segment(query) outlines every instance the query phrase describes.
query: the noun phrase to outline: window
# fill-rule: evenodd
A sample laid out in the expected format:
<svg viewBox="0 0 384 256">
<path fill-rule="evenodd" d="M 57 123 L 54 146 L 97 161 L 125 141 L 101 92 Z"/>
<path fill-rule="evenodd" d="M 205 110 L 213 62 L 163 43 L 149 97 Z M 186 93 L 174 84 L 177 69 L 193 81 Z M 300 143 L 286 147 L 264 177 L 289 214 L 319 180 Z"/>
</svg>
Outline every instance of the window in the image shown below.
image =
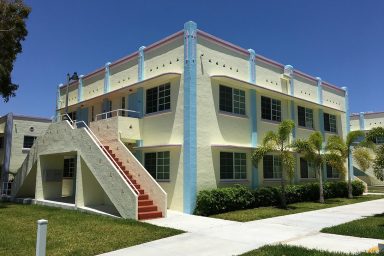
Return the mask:
<svg viewBox="0 0 384 256">
<path fill-rule="evenodd" d="M 337 133 L 336 118 L 336 117 L 337 116 L 325 113 L 324 114 L 324 130 L 329 132 L 336 133 Z"/>
<path fill-rule="evenodd" d="M 304 127 L 309 128 L 313 128 L 313 110 L 308 108 L 303 108 L 305 107 L 298 106 L 298 125 Z"/>
<path fill-rule="evenodd" d="M 333 179 L 332 178 L 336 179 L 340 177 L 340 175 L 338 171 L 334 168 L 331 166 L 327 164 L 326 166 L 327 178 Z"/>
<path fill-rule="evenodd" d="M 300 168 L 301 178 L 304 179 L 312 179 L 316 178 L 316 172 L 313 164 L 309 162 L 307 162 L 304 158 L 300 158 Z"/>
<path fill-rule="evenodd" d="M 246 153 L 224 152 L 220 152 L 220 179 L 246 179 Z"/>
<path fill-rule="evenodd" d="M 263 157 L 263 168 L 264 178 L 267 179 L 277 179 L 282 177 L 281 166 L 281 159 L 279 156 L 271 155 L 267 155 Z"/>
<path fill-rule="evenodd" d="M 0 149 L 4 148 L 4 137 L 0 137 Z"/>
<path fill-rule="evenodd" d="M 375 138 L 375 143 L 378 144 L 384 144 L 384 137 L 383 136 L 379 136 Z M 1 142 L 1 137 L 0 139 L 0 144 Z M 1 144 L 0 147 L 1 149 Z"/>
<path fill-rule="evenodd" d="M 111 114 L 112 108 L 112 100 L 109 100 L 108 103 L 108 108 L 107 113 L 108 111 L 107 117 L 110 118 L 112 117 L 112 112 Z"/>
<path fill-rule="evenodd" d="M 71 120 L 74 121 L 76 120 L 76 111 L 72 112 L 67 113 Z"/>
<path fill-rule="evenodd" d="M 36 138 L 35 136 L 24 136 L 23 147 L 24 148 L 31 148 Z"/>
<path fill-rule="evenodd" d="M 163 152 L 157 152 L 145 153 L 145 167 L 152 176 L 154 178 L 157 180 L 169 180 L 170 178 L 170 153 L 169 151 L 165 151 Z"/>
<path fill-rule="evenodd" d="M 121 116 L 125 116 L 125 112 L 124 109 L 125 111 L 126 105 L 125 99 L 127 98 L 123 97 L 121 99 L 121 108 L 123 111 L 121 111 Z"/>
<path fill-rule="evenodd" d="M 65 158 L 64 160 L 63 177 L 64 178 L 73 178 L 74 176 L 75 171 L 76 167 L 75 162 L 75 158 Z"/>
<path fill-rule="evenodd" d="M 91 109 L 91 120 L 93 123 L 94 119 L 94 106 L 92 106 Z"/>
<path fill-rule="evenodd" d="M 219 107 L 220 111 L 222 111 L 243 115 L 245 115 L 245 91 L 228 87 L 226 86 L 220 85 L 219 102 Z"/>
<path fill-rule="evenodd" d="M 170 109 L 170 84 L 168 83 L 147 90 L 146 93 L 146 112 L 147 114 L 155 112 L 162 111 Z"/>
<path fill-rule="evenodd" d="M 273 99 L 266 97 L 262 96 L 261 99 L 262 119 L 271 120 L 280 122 L 281 120 L 281 101 L 279 100 Z"/>
</svg>

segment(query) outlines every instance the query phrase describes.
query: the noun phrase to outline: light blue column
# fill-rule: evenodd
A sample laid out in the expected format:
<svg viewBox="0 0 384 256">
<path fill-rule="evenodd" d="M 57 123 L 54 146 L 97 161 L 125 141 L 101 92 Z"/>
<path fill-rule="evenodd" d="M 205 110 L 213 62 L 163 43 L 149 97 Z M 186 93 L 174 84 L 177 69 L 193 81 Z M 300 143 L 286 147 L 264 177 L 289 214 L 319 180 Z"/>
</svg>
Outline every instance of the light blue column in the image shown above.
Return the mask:
<svg viewBox="0 0 384 256">
<path fill-rule="evenodd" d="M 290 96 L 294 96 L 294 86 L 293 71 L 293 67 L 290 65 L 285 65 L 284 70 L 284 74 L 289 77 L 289 94 Z M 291 100 L 290 103 L 290 117 L 295 123 L 296 124 L 295 115 L 295 105 L 294 100 Z M 296 137 L 296 126 L 295 127 L 292 132 L 292 136 L 294 140 Z"/>
<path fill-rule="evenodd" d="M 196 40 L 197 24 L 191 21 L 184 23 L 184 144 L 183 160 L 184 162 L 184 177 L 183 203 L 184 213 L 193 213 L 196 202 L 197 185 L 196 150 L 197 145 L 196 138 Z"/>
<path fill-rule="evenodd" d="M 323 104 L 323 95 L 322 80 L 320 77 L 316 77 L 317 83 L 317 103 L 321 105 L 319 108 L 319 129 L 322 135 L 323 139 L 323 146 L 324 148 L 325 140 L 324 119 Z M 327 180 L 326 165 L 324 165 L 322 170 L 323 180 L 325 181 Z"/>
<path fill-rule="evenodd" d="M 320 77 L 316 77 L 317 83 L 317 98 L 318 104 L 322 105 L 319 108 L 319 129 L 322 135 L 323 139 L 323 141 L 325 141 L 325 137 L 324 122 L 323 102 L 323 95 L 322 80 Z"/>
<path fill-rule="evenodd" d="M 294 78 L 293 80 L 294 71 L 293 66 L 289 65 L 285 65 L 284 68 L 284 74 L 289 77 L 289 95 L 293 97 L 294 95 Z M 293 99 L 291 99 L 290 102 L 290 118 L 295 124 L 295 126 L 292 131 L 292 139 L 295 140 L 296 138 L 296 130 L 297 124 L 295 116 L 296 105 Z M 298 182 L 297 167 L 297 165 L 295 165 L 295 169 L 294 172 L 295 174 L 293 178 L 291 179 L 295 182 Z M 294 156 L 295 156 L 295 160 L 297 163 L 298 154 L 295 153 Z"/>
<path fill-rule="evenodd" d="M 83 79 L 84 75 L 80 75 L 79 77 L 78 86 L 78 102 L 84 101 L 83 100 Z"/>
<path fill-rule="evenodd" d="M 111 63 L 109 62 L 108 61 L 105 65 L 105 70 L 104 87 L 104 93 L 108 93 L 110 90 L 110 67 Z"/>
<path fill-rule="evenodd" d="M 55 113 L 56 119 L 57 119 L 60 113 L 59 108 L 60 110 L 60 102 L 61 104 L 60 97 L 60 87 L 64 85 L 63 84 L 59 84 L 57 88 L 56 97 L 56 106 Z"/>
<path fill-rule="evenodd" d="M 326 164 L 323 165 L 323 171 L 322 169 L 323 175 L 323 180 L 324 182 L 327 181 L 327 175 Z"/>
<path fill-rule="evenodd" d="M 318 104 L 321 104 L 322 106 L 323 102 L 323 96 L 322 83 L 322 79 L 320 77 L 316 77 L 317 83 L 317 98 Z"/>
<path fill-rule="evenodd" d="M 255 64 L 256 56 L 255 51 L 252 49 L 248 49 L 249 55 L 249 82 L 253 84 L 257 83 L 256 82 L 256 62 Z"/>
<path fill-rule="evenodd" d="M 257 99 L 256 90 L 254 89 L 250 89 L 249 92 L 250 98 L 249 103 L 250 101 L 250 109 L 251 131 L 251 147 L 253 148 L 257 147 L 258 142 L 257 131 Z M 249 82 L 253 84 L 257 83 L 256 82 L 256 62 L 255 64 L 256 56 L 255 51 L 252 49 L 248 49 L 250 55 L 249 56 Z M 252 181 L 251 185 L 253 190 L 259 186 L 258 168 L 252 165 Z"/>
<path fill-rule="evenodd" d="M 345 103 L 346 127 L 346 132 L 345 139 L 350 130 L 350 118 L 349 101 L 349 97 L 348 88 L 346 87 L 342 87 L 342 88 L 345 92 Z M 353 161 L 351 152 L 351 148 L 349 148 L 349 165 L 348 167 L 350 171 L 350 175 L 351 179 L 354 179 L 353 170 Z"/>
<path fill-rule="evenodd" d="M 141 46 L 139 49 L 138 53 L 138 81 L 142 81 L 144 78 L 144 64 L 145 60 L 144 53 L 145 46 Z"/>
<path fill-rule="evenodd" d="M 144 92 L 143 88 L 138 88 L 137 90 L 136 99 L 136 103 L 135 110 L 139 112 L 138 117 L 141 118 L 144 116 Z"/>
<path fill-rule="evenodd" d="M 359 115 L 359 122 L 360 130 L 364 131 L 365 129 L 365 123 L 364 114 L 365 114 L 364 112 L 360 112 Z"/>
</svg>

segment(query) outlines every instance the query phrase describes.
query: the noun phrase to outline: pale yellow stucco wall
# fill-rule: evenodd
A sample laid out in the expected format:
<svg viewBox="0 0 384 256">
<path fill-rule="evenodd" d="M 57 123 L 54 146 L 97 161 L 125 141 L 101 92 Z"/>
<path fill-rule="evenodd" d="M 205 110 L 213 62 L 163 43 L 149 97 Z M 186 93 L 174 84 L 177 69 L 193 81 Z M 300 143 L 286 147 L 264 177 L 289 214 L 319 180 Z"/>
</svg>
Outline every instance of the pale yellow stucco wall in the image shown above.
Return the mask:
<svg viewBox="0 0 384 256">
<path fill-rule="evenodd" d="M 25 158 L 29 152 L 29 149 L 23 149 L 24 136 L 34 136 L 38 137 L 44 134 L 50 124 L 49 122 L 41 122 L 26 120 L 20 120 L 15 118 L 13 121 L 12 139 L 11 156 L 10 166 L 9 171 L 15 174 L 21 166 Z M 30 131 L 31 127 L 33 127 L 33 131 Z"/>
<path fill-rule="evenodd" d="M 183 67 L 184 52 L 183 37 L 180 37 L 166 44 L 156 48 L 145 51 L 144 56 L 145 60 L 144 65 L 144 78 L 147 79 L 157 76 L 161 74 L 171 72 L 182 73 L 184 66 Z"/>
</svg>

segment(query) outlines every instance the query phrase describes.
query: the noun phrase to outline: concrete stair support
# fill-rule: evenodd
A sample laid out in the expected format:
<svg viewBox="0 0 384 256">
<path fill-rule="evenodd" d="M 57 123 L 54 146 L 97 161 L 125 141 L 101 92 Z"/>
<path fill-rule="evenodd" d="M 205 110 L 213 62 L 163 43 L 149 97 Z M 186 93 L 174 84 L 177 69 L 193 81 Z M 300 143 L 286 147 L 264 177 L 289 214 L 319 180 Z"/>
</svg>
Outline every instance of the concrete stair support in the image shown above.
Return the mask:
<svg viewBox="0 0 384 256">
<path fill-rule="evenodd" d="M 130 179 L 137 189 L 144 189 L 144 195 L 140 195 L 139 196 L 139 205 L 141 204 L 141 200 L 149 200 L 142 197 L 145 195 L 153 201 L 153 204 L 157 206 L 159 212 L 161 212 L 163 217 L 166 217 L 167 213 L 167 194 L 157 182 L 142 165 L 120 139 L 122 133 L 126 130 L 125 126 L 119 126 L 120 121 L 126 117 L 115 118 L 110 118 L 90 123 L 90 127 L 94 134 L 98 137 L 102 144 L 108 146 L 108 148 L 115 156 L 125 170 L 127 177 Z M 152 218 L 155 216 L 149 216 Z"/>
<path fill-rule="evenodd" d="M 40 160 L 40 156 L 59 154 L 66 152 L 76 152 L 86 164 L 97 181 L 120 215 L 124 218 L 138 219 L 138 196 L 126 180 L 126 176 L 119 172 L 112 162 L 107 156 L 90 132 L 85 128 L 75 128 L 67 120 L 51 124 L 44 135 L 39 137 L 34 144 L 22 165 L 17 175 L 12 187 L 12 197 L 19 197 L 19 193 L 23 188 L 23 184 L 37 164 L 38 176 L 39 176 Z M 44 200 L 41 181 L 42 176 L 36 178 L 36 186 L 35 197 L 39 200 Z M 77 200 L 78 188 L 76 191 L 76 206 L 82 207 L 78 204 L 78 198 Z"/>
<path fill-rule="evenodd" d="M 149 195 L 145 194 L 145 190 L 140 188 L 141 187 L 133 177 L 130 173 L 129 171 L 125 171 L 127 167 L 125 167 L 120 159 L 116 157 L 116 156 L 110 148 L 109 146 L 104 146 L 105 149 L 113 159 L 117 166 L 118 165 L 123 171 L 124 169 L 123 174 L 126 180 L 129 181 L 130 186 L 135 187 L 138 191 L 138 219 L 141 220 L 150 219 L 155 218 L 162 217 L 162 212 L 158 210 L 157 206 L 153 204 L 153 200 L 149 200 Z M 146 201 L 146 205 L 140 205 L 141 200 L 142 201 Z"/>
</svg>

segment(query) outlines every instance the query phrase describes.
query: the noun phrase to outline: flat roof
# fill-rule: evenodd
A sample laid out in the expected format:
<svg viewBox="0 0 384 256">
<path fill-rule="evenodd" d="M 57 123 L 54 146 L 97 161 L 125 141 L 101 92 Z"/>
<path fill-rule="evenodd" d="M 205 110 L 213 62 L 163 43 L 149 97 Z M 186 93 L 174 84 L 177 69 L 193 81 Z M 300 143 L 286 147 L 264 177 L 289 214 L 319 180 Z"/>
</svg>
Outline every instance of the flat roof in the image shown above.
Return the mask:
<svg viewBox="0 0 384 256">
<path fill-rule="evenodd" d="M 197 35 L 201 36 L 220 45 L 244 55 L 245 56 L 249 56 L 250 52 L 246 49 L 236 45 L 198 29 L 197 31 Z M 144 48 L 143 52 L 147 52 L 176 39 L 177 38 L 183 35 L 184 31 L 181 30 L 154 43 Z M 111 63 L 109 67 L 112 67 L 130 60 L 138 56 L 139 52 L 137 51 L 130 54 Z M 284 68 L 285 65 L 258 54 L 256 54 L 256 59 L 281 68 Z M 294 74 L 317 82 L 317 78 L 303 72 L 299 70 L 294 69 Z M 83 79 L 89 78 L 100 73 L 104 71 L 105 67 L 101 67 L 90 73 L 84 75 Z M 328 82 L 322 81 L 323 86 L 332 88 L 340 91 L 344 91 L 343 89 Z M 69 85 L 71 86 L 78 83 L 78 81 L 72 81 Z M 60 89 L 66 86 L 64 84 L 59 87 Z"/>
<path fill-rule="evenodd" d="M 11 112 L 0 117 L 0 120 L 5 119 L 9 114 L 13 114 L 13 119 L 23 120 L 34 121 L 40 122 L 44 122 L 48 123 L 53 121 L 49 118 L 44 117 L 32 116 L 25 115 L 15 114 Z"/>
</svg>

